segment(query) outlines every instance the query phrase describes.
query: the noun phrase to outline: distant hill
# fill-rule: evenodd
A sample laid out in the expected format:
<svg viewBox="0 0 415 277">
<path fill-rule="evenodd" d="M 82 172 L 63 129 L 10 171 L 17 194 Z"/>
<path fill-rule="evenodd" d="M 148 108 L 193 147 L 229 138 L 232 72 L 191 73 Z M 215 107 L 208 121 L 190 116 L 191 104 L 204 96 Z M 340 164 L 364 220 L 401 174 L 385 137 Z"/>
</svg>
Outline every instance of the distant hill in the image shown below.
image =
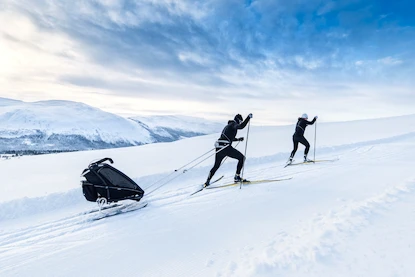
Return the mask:
<svg viewBox="0 0 415 277">
<path fill-rule="evenodd" d="M 173 116 L 159 116 L 137 117 L 133 117 L 129 119 L 133 120 L 149 131 L 152 135 L 152 137 L 159 141 L 172 141 L 180 139 L 184 137 L 190 137 L 220 132 L 224 126 L 223 124 L 206 121 L 206 119 L 184 116 L 171 115 Z"/>
<path fill-rule="evenodd" d="M 33 102 L 26 102 L 10 99 L 0 98 L 0 153 L 42 153 L 99 149 L 132 146 L 160 142 L 174 141 L 182 138 L 219 132 L 223 126 L 218 123 L 206 121 L 205 119 L 182 116 L 157 116 L 126 118 L 77 102 L 56 100 Z"/>
</svg>

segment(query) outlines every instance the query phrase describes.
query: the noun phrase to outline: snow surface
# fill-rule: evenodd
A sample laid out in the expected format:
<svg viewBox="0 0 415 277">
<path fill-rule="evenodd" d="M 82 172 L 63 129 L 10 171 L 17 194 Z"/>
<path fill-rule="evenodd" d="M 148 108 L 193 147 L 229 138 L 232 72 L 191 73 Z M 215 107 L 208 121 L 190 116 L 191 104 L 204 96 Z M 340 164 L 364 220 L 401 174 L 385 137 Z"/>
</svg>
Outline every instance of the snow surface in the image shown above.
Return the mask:
<svg viewBox="0 0 415 277">
<path fill-rule="evenodd" d="M 218 132 L 223 128 L 222 124 L 199 118 L 184 116 L 158 116 L 126 118 L 77 102 L 56 100 L 33 102 L 26 102 L 10 99 L 0 98 L 0 151 L 58 151 L 85 150 L 122 147 L 159 142 L 172 141 L 188 137 Z"/>
<path fill-rule="evenodd" d="M 145 124 L 152 129 L 169 127 L 171 129 L 204 134 L 216 133 L 222 130 L 227 121 L 227 119 L 223 124 L 205 120 L 206 119 L 192 117 L 188 116 L 174 115 L 167 115 L 163 116 L 148 116 L 132 117 L 131 119 L 139 121 Z"/>
<path fill-rule="evenodd" d="M 133 121 L 78 102 L 55 100 L 32 102 L 14 101 L 2 98 L 0 101 L 0 137 L 18 137 L 31 135 L 35 134 L 39 131 L 48 135 L 56 134 L 67 135 L 79 135 L 90 140 L 101 140 L 110 143 L 116 143 L 122 140 L 135 145 L 137 142 L 148 143 L 152 142 L 150 134 L 147 130 Z"/>
<path fill-rule="evenodd" d="M 206 190 L 190 196 L 204 182 L 214 160 L 212 156 L 193 168 L 189 162 L 212 149 L 218 134 L 196 137 L 168 143 L 152 144 L 134 147 L 14 158 L 0 161 L 0 173 L 2 177 L 0 196 L 0 276 L 289 276 L 415 276 L 415 180 L 412 160 L 415 155 L 415 114 L 411 116 L 339 123 L 321 123 L 307 128 L 306 136 L 313 147 L 316 129 L 316 159 L 338 159 L 338 161 L 283 167 L 292 148 L 291 138 L 295 125 L 276 127 L 250 127 L 244 178 L 255 179 L 294 177 L 287 181 Z M 142 201 L 149 205 L 140 210 L 94 221 L 101 213 L 85 213 L 96 208 L 95 203 L 87 202 L 83 197 L 79 183 L 79 175 L 89 162 L 104 157 L 111 157 L 115 160 L 114 166 L 133 178 L 147 192 Z M 227 159 L 214 177 L 225 176 L 218 184 L 230 183 L 237 163 L 233 160 Z M 295 159 L 301 160 L 304 147 L 300 146 Z M 245 152 L 245 140 L 236 147 Z M 248 127 L 237 134 L 246 137 Z M 311 147 L 310 158 L 315 153 Z"/>
</svg>

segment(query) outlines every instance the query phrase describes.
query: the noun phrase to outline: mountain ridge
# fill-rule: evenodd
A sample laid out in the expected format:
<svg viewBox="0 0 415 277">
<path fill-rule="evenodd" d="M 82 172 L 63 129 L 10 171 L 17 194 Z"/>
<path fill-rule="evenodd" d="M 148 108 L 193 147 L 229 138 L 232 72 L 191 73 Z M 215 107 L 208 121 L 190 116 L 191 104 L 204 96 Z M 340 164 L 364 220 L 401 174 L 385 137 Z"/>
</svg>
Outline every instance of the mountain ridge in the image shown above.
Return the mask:
<svg viewBox="0 0 415 277">
<path fill-rule="evenodd" d="M 158 116 L 125 118 L 93 107 L 83 103 L 63 100 L 52 100 L 32 102 L 26 102 L 10 99 L 0 98 L 0 152 L 7 153 L 40 153 L 102 149 L 142 145 L 152 143 L 174 141 L 182 138 L 220 132 L 221 124 L 194 117 L 176 116 Z"/>
</svg>

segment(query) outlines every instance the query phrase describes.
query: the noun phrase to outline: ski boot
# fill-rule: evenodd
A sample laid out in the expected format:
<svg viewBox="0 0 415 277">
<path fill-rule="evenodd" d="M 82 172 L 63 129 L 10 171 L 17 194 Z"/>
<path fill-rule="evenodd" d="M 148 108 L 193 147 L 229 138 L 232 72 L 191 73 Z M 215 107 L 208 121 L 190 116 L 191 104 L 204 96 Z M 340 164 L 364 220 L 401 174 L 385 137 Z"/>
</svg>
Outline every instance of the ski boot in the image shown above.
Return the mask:
<svg viewBox="0 0 415 277">
<path fill-rule="evenodd" d="M 210 180 L 208 180 L 203 184 L 203 188 L 205 188 L 209 186 L 210 184 Z"/>
<path fill-rule="evenodd" d="M 289 165 L 292 164 L 293 160 L 293 157 L 290 157 L 286 164 L 287 167 Z"/>
<path fill-rule="evenodd" d="M 309 159 L 308 160 L 306 154 L 304 157 L 304 163 L 313 163 L 314 161 Z"/>
<path fill-rule="evenodd" d="M 236 174 L 234 178 L 234 182 L 236 183 L 245 182 L 249 182 L 248 180 L 244 179 L 241 178 L 239 174 Z"/>
</svg>

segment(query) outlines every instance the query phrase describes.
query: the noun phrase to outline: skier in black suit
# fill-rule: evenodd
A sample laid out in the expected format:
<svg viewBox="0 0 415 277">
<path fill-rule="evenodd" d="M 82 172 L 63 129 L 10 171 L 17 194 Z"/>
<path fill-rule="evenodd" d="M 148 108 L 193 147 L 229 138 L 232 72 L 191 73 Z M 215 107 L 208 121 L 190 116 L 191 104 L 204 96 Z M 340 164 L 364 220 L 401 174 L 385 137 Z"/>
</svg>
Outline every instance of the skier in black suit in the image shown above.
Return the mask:
<svg viewBox="0 0 415 277">
<path fill-rule="evenodd" d="M 312 121 L 308 121 L 308 116 L 305 112 L 298 120 L 296 126 L 295 132 L 293 136 L 293 140 L 294 148 L 287 163 L 287 164 L 291 164 L 293 160 L 293 158 L 298 148 L 298 143 L 302 143 L 305 147 L 304 156 L 304 162 L 307 162 L 312 161 L 307 159 L 307 156 L 310 148 L 310 144 L 304 136 L 305 128 L 306 130 L 307 125 L 313 125 L 317 119 L 319 117 L 317 116 L 316 115 Z"/>
<path fill-rule="evenodd" d="M 216 152 L 215 161 L 213 168 L 211 169 L 207 179 L 204 185 L 204 187 L 210 186 L 210 181 L 213 176 L 220 166 L 223 159 L 227 156 L 238 160 L 236 174 L 234 178 L 234 182 L 238 182 L 247 181 L 240 177 L 240 173 L 242 168 L 244 164 L 245 156 L 240 152 L 236 149 L 232 147 L 232 141 L 243 141 L 244 137 L 236 138 L 237 131 L 241 129 L 245 128 L 249 121 L 253 117 L 251 112 L 244 121 L 240 114 L 235 115 L 234 120 L 228 121 L 228 125 L 224 128 L 219 139 L 215 143 Z"/>
</svg>

